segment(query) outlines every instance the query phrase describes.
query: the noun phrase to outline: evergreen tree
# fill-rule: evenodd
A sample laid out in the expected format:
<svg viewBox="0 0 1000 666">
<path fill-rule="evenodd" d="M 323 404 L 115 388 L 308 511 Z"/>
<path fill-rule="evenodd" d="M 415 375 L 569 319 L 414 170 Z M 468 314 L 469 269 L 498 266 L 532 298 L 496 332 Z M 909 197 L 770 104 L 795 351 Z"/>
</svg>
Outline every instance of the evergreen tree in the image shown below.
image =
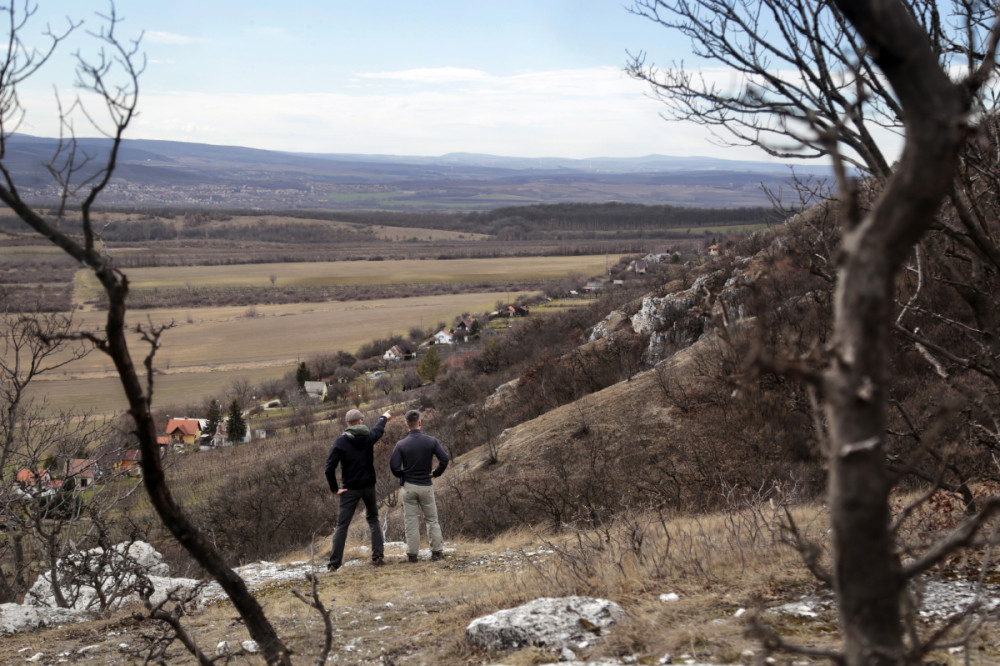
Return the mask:
<svg viewBox="0 0 1000 666">
<path fill-rule="evenodd" d="M 441 363 L 440 357 L 434 347 L 430 348 L 420 363 L 418 369 L 418 374 L 423 381 L 430 382 L 434 382 L 439 372 Z"/>
<path fill-rule="evenodd" d="M 218 426 L 222 418 L 221 406 L 218 400 L 212 399 L 209 404 L 206 417 L 206 431 L 209 435 L 214 436 L 218 430 Z"/>
<path fill-rule="evenodd" d="M 246 435 L 247 429 L 247 425 L 242 416 L 240 406 L 237 400 L 233 399 L 229 409 L 227 429 L 227 440 L 231 442 L 242 441 Z"/>
<path fill-rule="evenodd" d="M 300 363 L 296 371 L 296 380 L 301 390 L 304 390 L 304 385 L 306 381 L 311 381 L 311 375 L 307 367 L 305 362 L 300 362 Z"/>
</svg>

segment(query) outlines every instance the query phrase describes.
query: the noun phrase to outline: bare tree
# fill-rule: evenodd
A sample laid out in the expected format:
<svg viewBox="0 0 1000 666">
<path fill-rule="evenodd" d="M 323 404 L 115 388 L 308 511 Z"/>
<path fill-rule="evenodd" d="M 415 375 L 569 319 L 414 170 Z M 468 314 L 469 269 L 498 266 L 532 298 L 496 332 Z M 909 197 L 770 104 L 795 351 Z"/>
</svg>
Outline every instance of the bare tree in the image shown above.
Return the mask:
<svg viewBox="0 0 1000 666">
<path fill-rule="evenodd" d="M 650 82 L 668 105 L 668 116 L 707 124 L 736 144 L 750 145 L 782 157 L 832 157 L 838 176 L 843 230 L 836 276 L 833 331 L 827 366 L 810 377 L 822 394 L 830 464 L 829 490 L 834 550 L 832 581 L 840 604 L 844 653 L 832 656 L 849 665 L 910 663 L 919 659 L 941 635 L 907 641 L 902 607 L 909 581 L 969 542 L 1000 507 L 1000 498 L 993 497 L 957 529 L 902 566 L 888 498 L 900 470 L 887 458 L 889 363 L 894 327 L 908 335 L 947 382 L 948 366 L 969 368 L 974 362 L 905 325 L 897 306 L 916 308 L 915 302 L 897 304 L 895 297 L 902 270 L 923 271 L 914 264 L 914 245 L 934 238 L 961 248 L 976 270 L 996 271 L 999 254 L 972 191 L 982 194 L 996 179 L 960 160 L 970 131 L 970 120 L 990 112 L 981 94 L 995 67 L 998 27 L 994 6 L 966 2 L 839 0 L 829 3 L 728 0 L 637 0 L 633 11 L 691 38 L 696 55 L 712 59 L 741 74 L 743 84 L 734 90 L 682 67 L 664 71 L 646 66 L 644 53 L 633 58 L 628 68 L 634 76 Z M 876 178 L 878 195 L 868 208 L 846 167 L 856 166 Z M 966 289 L 965 296 L 985 326 L 984 340 L 998 330 L 986 318 L 989 307 L 980 290 Z M 932 253 L 943 272 L 969 286 L 969 264 L 961 272 L 944 251 Z M 879 137 L 887 132 L 904 136 L 903 150 L 895 165 Z M 952 375 L 951 387 L 974 407 L 984 408 L 984 401 Z M 939 212 L 947 196 L 955 209 L 952 222 Z M 955 83 L 948 76 L 964 65 L 964 77 Z M 933 442 L 933 432 L 928 428 L 921 449 Z M 984 377 L 996 370 L 982 364 Z"/>
<path fill-rule="evenodd" d="M 12 3 L 5 8 L 9 23 L 8 48 L 0 60 L 0 199 L 30 227 L 93 271 L 108 296 L 108 312 L 102 333 L 79 331 L 76 339 L 85 340 L 112 359 L 126 394 L 142 457 L 143 479 L 151 502 L 166 527 L 200 565 L 219 582 L 242 617 L 251 636 L 258 642 L 269 664 L 290 664 L 290 650 L 284 645 L 242 579 L 229 566 L 215 548 L 180 509 L 167 486 L 156 443 L 156 429 L 151 412 L 153 364 L 163 327 L 139 325 L 135 330 L 151 348 L 144 361 L 146 379 L 143 384 L 129 350 L 125 317 L 129 280 L 104 251 L 99 232 L 92 218 L 92 205 L 109 182 L 116 167 L 123 136 L 136 113 L 140 76 L 144 67 L 139 40 L 122 40 L 116 32 L 120 23 L 112 6 L 99 31 L 90 33 L 101 47 L 92 60 L 77 52 L 77 87 L 92 93 L 103 102 L 104 121 L 91 110 L 83 110 L 80 100 L 61 108 L 60 142 L 48 168 L 59 189 L 59 202 L 53 215 L 49 218 L 23 199 L 7 160 L 10 139 L 24 115 L 17 93 L 19 84 L 34 74 L 79 23 L 58 34 L 49 32 L 48 48 L 42 52 L 26 46 L 21 36 L 34 10 L 27 4 L 20 6 Z M 106 139 L 104 156 L 87 154 L 76 139 L 72 115 L 79 112 Z M 70 210 L 78 211 L 82 225 L 82 237 L 75 237 L 62 230 L 61 222 Z"/>
</svg>

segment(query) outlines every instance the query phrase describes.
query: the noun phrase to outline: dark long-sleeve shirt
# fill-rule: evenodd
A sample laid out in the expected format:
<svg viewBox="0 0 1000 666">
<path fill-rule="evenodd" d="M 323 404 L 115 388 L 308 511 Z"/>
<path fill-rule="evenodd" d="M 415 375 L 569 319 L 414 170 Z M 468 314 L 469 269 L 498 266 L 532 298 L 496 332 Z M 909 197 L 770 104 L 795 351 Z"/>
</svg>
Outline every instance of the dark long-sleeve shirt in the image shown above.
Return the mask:
<svg viewBox="0 0 1000 666">
<path fill-rule="evenodd" d="M 345 432 L 336 439 L 329 452 L 326 464 L 325 473 L 331 492 L 337 493 L 339 488 L 336 476 L 336 467 L 341 464 L 341 481 L 346 489 L 356 490 L 375 485 L 376 477 L 374 466 L 373 446 L 382 437 L 387 420 L 383 415 L 367 435 L 358 436 Z"/>
<path fill-rule="evenodd" d="M 425 486 L 432 485 L 431 478 L 438 477 L 445 471 L 450 459 L 447 453 L 436 438 L 424 434 L 419 430 L 411 430 L 408 435 L 396 444 L 390 459 L 390 469 L 393 475 L 401 479 L 401 483 L 408 483 Z M 438 459 L 438 466 L 432 470 L 433 457 Z"/>
</svg>

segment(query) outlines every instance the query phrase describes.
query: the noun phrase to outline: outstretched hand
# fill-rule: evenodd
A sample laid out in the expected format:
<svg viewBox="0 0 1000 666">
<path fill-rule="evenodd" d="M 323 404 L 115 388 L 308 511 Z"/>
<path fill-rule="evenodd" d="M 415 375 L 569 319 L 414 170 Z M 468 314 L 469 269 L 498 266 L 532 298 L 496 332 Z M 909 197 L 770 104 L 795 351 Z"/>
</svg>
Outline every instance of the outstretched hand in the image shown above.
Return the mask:
<svg viewBox="0 0 1000 666">
<path fill-rule="evenodd" d="M 386 410 L 382 415 L 387 421 L 391 419 L 391 414 L 389 410 Z"/>
</svg>

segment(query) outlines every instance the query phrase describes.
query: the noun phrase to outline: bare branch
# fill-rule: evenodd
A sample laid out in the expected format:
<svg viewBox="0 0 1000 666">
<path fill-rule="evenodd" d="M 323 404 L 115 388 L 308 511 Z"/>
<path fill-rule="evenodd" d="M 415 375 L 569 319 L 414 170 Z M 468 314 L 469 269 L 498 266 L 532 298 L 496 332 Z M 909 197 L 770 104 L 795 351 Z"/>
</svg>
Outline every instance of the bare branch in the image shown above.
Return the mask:
<svg viewBox="0 0 1000 666">
<path fill-rule="evenodd" d="M 318 579 L 315 574 L 309 573 L 306 577 L 311 586 L 311 593 L 308 599 L 297 590 L 292 590 L 293 594 L 304 603 L 317 610 L 323 619 L 324 625 L 324 645 L 314 662 L 318 666 L 325 664 L 332 646 L 333 634 L 333 628 L 331 620 L 331 610 L 334 599 L 331 599 L 330 606 L 328 607 L 322 603 L 318 593 Z"/>
<path fill-rule="evenodd" d="M 942 561 L 949 555 L 959 549 L 970 544 L 978 532 L 995 515 L 1000 512 L 1000 497 L 992 497 L 985 502 L 983 508 L 976 515 L 971 517 L 946 537 L 938 542 L 921 557 L 903 568 L 904 577 L 911 578 L 931 568 Z"/>
</svg>

